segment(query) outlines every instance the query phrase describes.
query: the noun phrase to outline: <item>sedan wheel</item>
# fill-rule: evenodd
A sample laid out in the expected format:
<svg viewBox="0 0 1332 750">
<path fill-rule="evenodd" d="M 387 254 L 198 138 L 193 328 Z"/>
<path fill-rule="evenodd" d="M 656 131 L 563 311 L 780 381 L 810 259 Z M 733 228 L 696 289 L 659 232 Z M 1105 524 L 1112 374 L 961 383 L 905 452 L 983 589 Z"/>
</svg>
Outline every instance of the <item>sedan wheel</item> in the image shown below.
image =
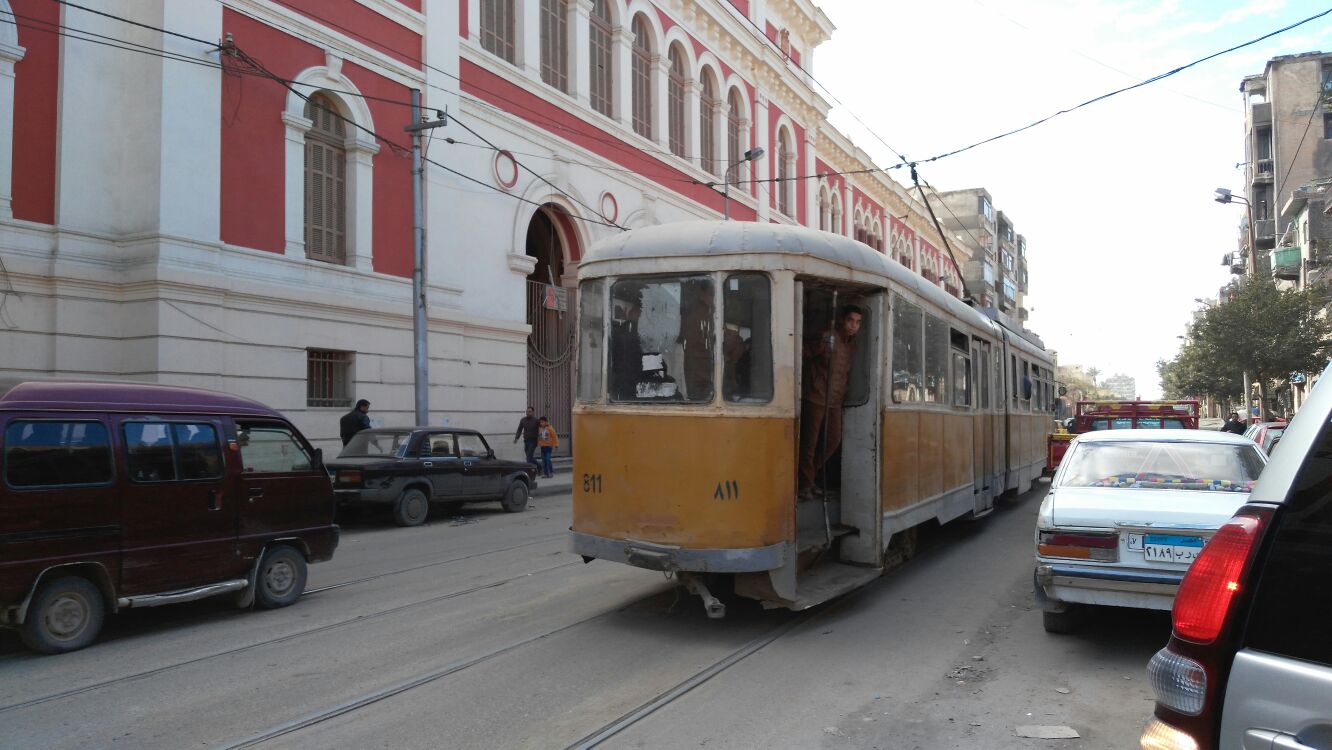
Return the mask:
<svg viewBox="0 0 1332 750">
<path fill-rule="evenodd" d="M 502 508 L 507 512 L 520 512 L 526 509 L 528 503 L 529 493 L 528 488 L 526 483 L 520 480 L 515 480 L 510 485 L 505 496 L 501 502 Z"/>
<path fill-rule="evenodd" d="M 416 526 L 425 522 L 429 512 L 429 502 L 427 496 L 420 489 L 408 489 L 403 492 L 395 503 L 393 511 L 393 517 L 396 524 L 402 526 Z"/>
</svg>

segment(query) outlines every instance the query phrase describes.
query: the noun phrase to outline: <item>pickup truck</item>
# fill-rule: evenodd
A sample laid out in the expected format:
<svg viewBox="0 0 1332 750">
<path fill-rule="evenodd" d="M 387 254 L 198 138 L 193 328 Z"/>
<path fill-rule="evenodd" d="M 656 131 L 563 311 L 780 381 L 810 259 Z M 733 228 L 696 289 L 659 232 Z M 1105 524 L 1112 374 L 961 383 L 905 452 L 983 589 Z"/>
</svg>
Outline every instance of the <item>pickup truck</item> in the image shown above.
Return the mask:
<svg viewBox="0 0 1332 750">
<path fill-rule="evenodd" d="M 1148 401 L 1135 400 L 1107 401 L 1077 401 L 1071 428 L 1062 428 L 1047 437 L 1047 463 L 1044 474 L 1051 477 L 1057 469 L 1070 443 L 1077 434 L 1110 429 L 1198 429 L 1201 402 L 1194 400 L 1170 400 Z"/>
</svg>

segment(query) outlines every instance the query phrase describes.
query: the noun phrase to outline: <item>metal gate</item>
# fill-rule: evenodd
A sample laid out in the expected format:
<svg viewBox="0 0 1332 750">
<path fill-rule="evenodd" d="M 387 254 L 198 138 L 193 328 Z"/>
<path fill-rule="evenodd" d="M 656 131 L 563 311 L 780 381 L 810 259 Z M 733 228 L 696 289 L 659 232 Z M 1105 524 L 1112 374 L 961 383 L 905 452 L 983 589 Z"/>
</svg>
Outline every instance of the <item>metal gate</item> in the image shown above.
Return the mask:
<svg viewBox="0 0 1332 750">
<path fill-rule="evenodd" d="M 571 429 L 575 371 L 576 317 L 576 291 L 529 280 L 527 284 L 527 320 L 532 328 L 527 345 L 528 364 L 527 369 L 528 403 L 534 407 L 538 416 L 548 416 L 560 439 L 559 455 L 569 455 L 572 451 Z"/>
</svg>

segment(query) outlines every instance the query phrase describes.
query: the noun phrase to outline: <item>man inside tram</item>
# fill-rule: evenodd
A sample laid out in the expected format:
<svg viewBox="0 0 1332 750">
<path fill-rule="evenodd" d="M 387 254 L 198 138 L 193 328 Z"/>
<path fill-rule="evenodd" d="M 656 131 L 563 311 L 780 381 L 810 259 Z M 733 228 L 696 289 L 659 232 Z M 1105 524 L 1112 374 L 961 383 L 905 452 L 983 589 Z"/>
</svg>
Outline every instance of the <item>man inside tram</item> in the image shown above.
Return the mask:
<svg viewBox="0 0 1332 750">
<path fill-rule="evenodd" d="M 834 326 L 820 335 L 818 339 L 807 343 L 803 351 L 803 377 L 801 423 L 801 451 L 799 467 L 799 499 L 810 499 L 822 495 L 822 490 L 814 485 L 816 476 L 840 445 L 842 433 L 842 410 L 849 383 L 849 377 L 857 346 L 856 336 L 863 320 L 863 311 L 855 305 L 845 305 L 840 309 Z"/>
<path fill-rule="evenodd" d="M 611 397 L 618 400 L 630 400 L 635 399 L 637 384 L 642 372 L 642 350 L 638 327 L 641 314 L 641 304 L 637 289 L 629 289 L 614 301 L 614 317 L 612 321 L 610 340 L 610 387 Z"/>
</svg>

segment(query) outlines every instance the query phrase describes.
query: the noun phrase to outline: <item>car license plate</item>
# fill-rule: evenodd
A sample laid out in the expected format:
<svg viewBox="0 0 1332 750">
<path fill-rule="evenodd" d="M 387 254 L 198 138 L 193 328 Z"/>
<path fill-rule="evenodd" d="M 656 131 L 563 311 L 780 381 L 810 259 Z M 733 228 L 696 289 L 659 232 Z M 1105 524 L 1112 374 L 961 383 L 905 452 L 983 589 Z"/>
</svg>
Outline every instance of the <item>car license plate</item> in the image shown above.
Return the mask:
<svg viewBox="0 0 1332 750">
<path fill-rule="evenodd" d="M 1161 535 L 1149 534 L 1143 536 L 1143 547 L 1144 559 L 1149 562 L 1157 562 L 1192 563 L 1201 552 L 1205 543 L 1201 537 L 1172 535 Z"/>
</svg>

